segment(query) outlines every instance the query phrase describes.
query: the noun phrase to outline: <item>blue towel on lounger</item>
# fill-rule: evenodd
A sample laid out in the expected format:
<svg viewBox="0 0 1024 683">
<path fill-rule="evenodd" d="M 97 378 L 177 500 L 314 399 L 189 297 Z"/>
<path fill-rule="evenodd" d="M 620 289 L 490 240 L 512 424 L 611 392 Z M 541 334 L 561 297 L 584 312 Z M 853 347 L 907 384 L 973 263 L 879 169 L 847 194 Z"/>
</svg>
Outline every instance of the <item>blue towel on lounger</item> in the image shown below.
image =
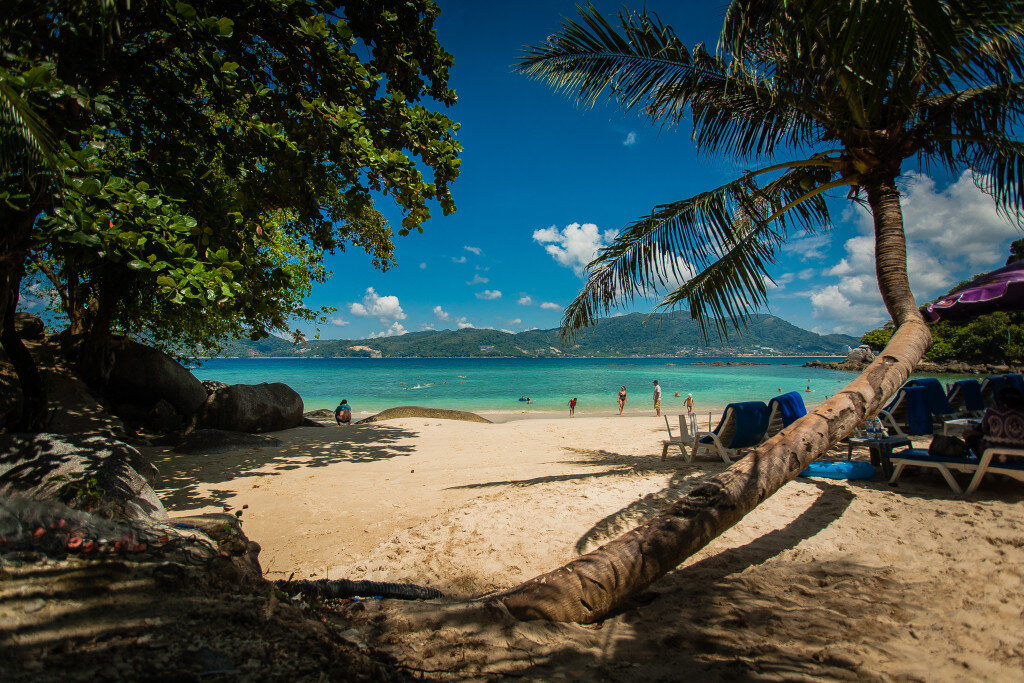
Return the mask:
<svg viewBox="0 0 1024 683">
<path fill-rule="evenodd" d="M 778 405 L 784 428 L 787 427 L 801 417 L 807 414 L 807 410 L 802 397 L 799 392 L 794 391 L 772 398 L 768 404 L 770 414 L 773 404 Z"/>
<path fill-rule="evenodd" d="M 1006 378 L 1002 376 L 995 376 L 987 378 L 986 379 L 983 386 L 988 388 L 992 397 L 993 402 L 998 405 L 997 397 L 999 392 L 1006 384 Z"/>
<path fill-rule="evenodd" d="M 1005 381 L 1007 386 L 1010 386 L 1015 388 L 1023 394 L 1024 394 L 1024 378 L 1019 374 L 1014 374 L 1013 373 L 1005 375 Z"/>
<path fill-rule="evenodd" d="M 981 386 L 979 381 L 974 379 L 956 381 L 954 386 L 959 386 L 962 395 L 964 399 L 965 409 L 969 411 L 984 411 L 985 407 L 981 392 Z"/>
<path fill-rule="evenodd" d="M 767 405 L 760 401 L 751 401 L 728 404 L 719 423 L 712 432 L 720 434 L 731 408 L 733 413 L 732 418 L 736 422 L 733 434 L 728 444 L 723 444 L 725 448 L 730 449 L 747 448 L 758 444 L 763 438 L 768 426 L 769 411 Z M 711 443 L 710 437 L 703 437 L 701 443 Z"/>
<path fill-rule="evenodd" d="M 929 411 L 935 415 L 947 415 L 953 413 L 954 411 L 947 398 L 941 382 L 937 379 L 933 378 L 922 378 L 907 382 L 905 386 L 911 387 L 913 386 L 922 387 L 925 391 L 925 398 Z"/>
</svg>

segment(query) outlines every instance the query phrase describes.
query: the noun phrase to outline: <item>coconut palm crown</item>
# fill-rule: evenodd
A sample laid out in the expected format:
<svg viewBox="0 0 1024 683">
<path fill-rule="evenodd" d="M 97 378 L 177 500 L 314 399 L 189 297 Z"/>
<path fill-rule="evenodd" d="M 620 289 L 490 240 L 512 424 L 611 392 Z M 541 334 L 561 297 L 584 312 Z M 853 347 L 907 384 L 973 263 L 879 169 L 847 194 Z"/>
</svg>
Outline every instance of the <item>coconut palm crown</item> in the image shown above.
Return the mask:
<svg viewBox="0 0 1024 683">
<path fill-rule="evenodd" d="M 703 328 L 711 319 L 722 335 L 766 302 L 768 270 L 786 237 L 830 229 L 826 192 L 848 187 L 849 198 L 870 204 L 876 225 L 893 217 L 882 208 L 893 198 L 903 240 L 895 181 L 905 159 L 914 158 L 921 167 L 957 172 L 970 167 L 980 188 L 992 195 L 1000 212 L 1017 219 L 1024 188 L 1024 144 L 1015 137 L 1024 111 L 1022 44 L 1024 1 L 858 0 L 735 0 L 728 8 L 716 55 L 699 45 L 691 51 L 653 14 L 620 11 L 616 28 L 590 4 L 543 43 L 527 48 L 517 68 L 590 107 L 605 96 L 627 110 L 637 110 L 664 126 L 676 126 L 690 113 L 698 152 L 765 163 L 726 184 L 687 199 L 664 204 L 632 223 L 589 265 L 586 285 L 563 315 L 566 334 L 591 324 L 610 308 L 689 276 L 681 286 L 665 295 L 659 307 L 675 307 L 685 302 Z M 898 302 L 888 294 L 880 273 L 883 297 L 891 315 Z"/>
</svg>

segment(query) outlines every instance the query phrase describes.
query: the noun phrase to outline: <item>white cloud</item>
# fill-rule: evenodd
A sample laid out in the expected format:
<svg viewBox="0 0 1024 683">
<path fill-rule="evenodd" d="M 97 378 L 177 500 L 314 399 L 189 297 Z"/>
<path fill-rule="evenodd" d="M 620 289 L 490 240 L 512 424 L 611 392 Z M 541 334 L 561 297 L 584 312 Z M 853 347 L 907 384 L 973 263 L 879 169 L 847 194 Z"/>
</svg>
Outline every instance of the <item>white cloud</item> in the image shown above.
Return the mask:
<svg viewBox="0 0 1024 683">
<path fill-rule="evenodd" d="M 807 268 L 802 270 L 797 273 L 797 277 L 802 280 L 806 280 L 809 279 L 815 275 L 817 271 L 813 268 Z"/>
<path fill-rule="evenodd" d="M 954 183 L 942 191 L 937 191 L 934 180 L 922 174 L 908 173 L 901 177 L 901 199 L 908 253 L 908 269 L 911 287 L 919 303 L 927 302 L 961 280 L 988 269 L 1002 265 L 1010 241 L 1019 235 L 1011 223 L 997 214 L 993 200 L 975 186 L 971 172 L 967 171 Z M 844 242 L 845 256 L 835 265 L 825 271 L 824 275 L 839 278 L 835 283 L 825 283 L 808 293 L 815 318 L 823 321 L 823 329 L 857 334 L 888 319 L 878 288 L 875 269 L 873 222 L 868 210 L 853 205 L 844 214 L 844 218 L 855 223 L 859 234 Z"/>
<path fill-rule="evenodd" d="M 509 324 L 515 325 L 523 323 L 521 322 L 523 321 L 519 318 L 514 318 L 516 319 L 508 320 Z"/>
<path fill-rule="evenodd" d="M 495 300 L 501 298 L 502 294 L 500 290 L 484 290 L 475 294 L 476 298 L 486 300 Z"/>
<path fill-rule="evenodd" d="M 784 273 L 784 274 L 777 276 L 773 279 L 766 276 L 763 277 L 764 284 L 768 290 L 780 291 L 785 288 L 785 286 L 793 281 L 796 276 L 792 273 Z"/>
<path fill-rule="evenodd" d="M 402 324 L 396 321 L 388 328 L 382 331 L 371 333 L 369 337 L 371 339 L 385 337 L 400 336 L 406 334 L 407 331 Z"/>
<path fill-rule="evenodd" d="M 802 261 L 814 259 L 820 259 L 825 257 L 825 249 L 829 246 L 830 240 L 829 235 L 815 235 L 807 237 L 799 238 L 788 242 L 782 246 L 783 252 L 798 255 Z"/>
<path fill-rule="evenodd" d="M 456 321 L 458 328 L 459 329 L 476 328 L 466 317 L 459 317 Z"/>
<path fill-rule="evenodd" d="M 432 309 L 434 314 L 438 320 L 445 321 L 449 319 L 450 317 L 449 313 L 444 311 L 441 305 L 437 305 Z"/>
<path fill-rule="evenodd" d="M 540 304 L 540 308 L 547 310 L 559 311 L 563 310 L 563 307 L 556 303 L 552 302 L 544 302 Z"/>
<path fill-rule="evenodd" d="M 419 264 L 419 268 L 422 269 L 426 269 L 427 267 L 427 266 L 426 262 L 422 262 Z"/>
<path fill-rule="evenodd" d="M 335 317 L 330 320 L 330 324 L 337 326 L 345 326 L 350 324 L 349 322 L 339 317 Z"/>
<path fill-rule="evenodd" d="M 637 135 L 635 131 L 630 131 L 622 142 L 623 145 L 628 147 L 634 145 L 637 141 Z"/>
<path fill-rule="evenodd" d="M 361 303 L 351 303 L 348 308 L 351 314 L 360 317 L 376 317 L 382 322 L 402 320 L 407 317 L 400 305 L 398 297 L 393 295 L 379 296 L 373 287 L 368 287 Z"/>
<path fill-rule="evenodd" d="M 482 249 L 478 247 L 472 246 L 464 246 L 465 250 L 470 252 L 477 256 L 481 255 Z"/>
<path fill-rule="evenodd" d="M 483 277 L 478 274 L 474 274 L 473 280 L 467 281 L 467 285 L 485 284 L 489 282 L 489 278 Z"/>
<path fill-rule="evenodd" d="M 612 230 L 601 231 L 594 223 L 571 223 L 561 230 L 553 226 L 549 228 L 534 231 L 532 238 L 543 246 L 546 252 L 554 258 L 558 264 L 571 268 L 579 276 L 583 276 L 585 268 L 596 256 L 601 247 L 605 246 L 616 237 L 618 231 Z"/>
<path fill-rule="evenodd" d="M 421 330 L 426 331 L 432 331 L 436 330 L 435 326 L 433 324 L 429 323 L 422 323 L 420 327 Z"/>
<path fill-rule="evenodd" d="M 527 306 L 532 305 L 533 302 L 531 296 L 525 295 L 516 300 L 519 305 Z"/>
<path fill-rule="evenodd" d="M 452 257 L 452 262 L 458 264 L 462 264 L 466 263 L 467 259 L 464 255 L 459 257 Z"/>
<path fill-rule="evenodd" d="M 500 331 L 510 334 L 515 334 L 515 332 L 509 329 L 504 328 L 500 328 L 499 332 Z"/>
</svg>

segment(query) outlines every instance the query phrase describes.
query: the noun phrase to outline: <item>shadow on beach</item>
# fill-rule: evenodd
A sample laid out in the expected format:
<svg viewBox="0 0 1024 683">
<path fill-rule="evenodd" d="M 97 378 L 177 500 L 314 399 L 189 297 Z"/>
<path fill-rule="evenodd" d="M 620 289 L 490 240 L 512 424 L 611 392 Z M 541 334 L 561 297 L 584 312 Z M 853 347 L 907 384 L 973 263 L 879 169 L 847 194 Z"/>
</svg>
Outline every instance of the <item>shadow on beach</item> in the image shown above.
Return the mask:
<svg viewBox="0 0 1024 683">
<path fill-rule="evenodd" d="M 149 455 L 161 474 L 160 487 L 156 490 L 167 509 L 188 509 L 221 504 L 234 493 L 214 489 L 201 493 L 203 486 L 231 481 L 248 476 L 275 476 L 279 472 L 304 468 L 318 468 L 344 462 L 362 464 L 410 454 L 415 446 L 398 444 L 411 440 L 415 433 L 405 429 L 378 424 L 323 428 L 303 427 L 271 434 L 286 441 L 283 445 L 260 448 L 246 448 L 220 453 L 185 455 L 166 449 L 153 450 Z"/>
</svg>

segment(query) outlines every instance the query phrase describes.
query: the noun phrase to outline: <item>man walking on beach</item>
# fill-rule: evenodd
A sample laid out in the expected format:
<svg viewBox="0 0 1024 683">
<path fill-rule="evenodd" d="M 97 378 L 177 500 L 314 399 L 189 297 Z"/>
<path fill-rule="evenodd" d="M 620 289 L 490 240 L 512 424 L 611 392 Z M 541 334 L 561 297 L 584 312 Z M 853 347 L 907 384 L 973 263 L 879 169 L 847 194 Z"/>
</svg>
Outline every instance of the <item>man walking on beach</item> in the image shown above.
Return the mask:
<svg viewBox="0 0 1024 683">
<path fill-rule="evenodd" d="M 568 403 L 570 417 L 573 417 L 575 409 L 577 402 L 577 398 L 573 397 Z"/>
<path fill-rule="evenodd" d="M 656 416 L 660 416 L 662 390 L 659 385 L 657 380 L 653 380 L 654 390 L 653 397 L 655 412 L 656 410 Z"/>
<path fill-rule="evenodd" d="M 688 419 L 692 422 L 693 411 L 694 407 L 694 401 L 691 393 L 689 393 L 688 396 L 684 402 L 684 405 L 687 409 Z"/>
</svg>

